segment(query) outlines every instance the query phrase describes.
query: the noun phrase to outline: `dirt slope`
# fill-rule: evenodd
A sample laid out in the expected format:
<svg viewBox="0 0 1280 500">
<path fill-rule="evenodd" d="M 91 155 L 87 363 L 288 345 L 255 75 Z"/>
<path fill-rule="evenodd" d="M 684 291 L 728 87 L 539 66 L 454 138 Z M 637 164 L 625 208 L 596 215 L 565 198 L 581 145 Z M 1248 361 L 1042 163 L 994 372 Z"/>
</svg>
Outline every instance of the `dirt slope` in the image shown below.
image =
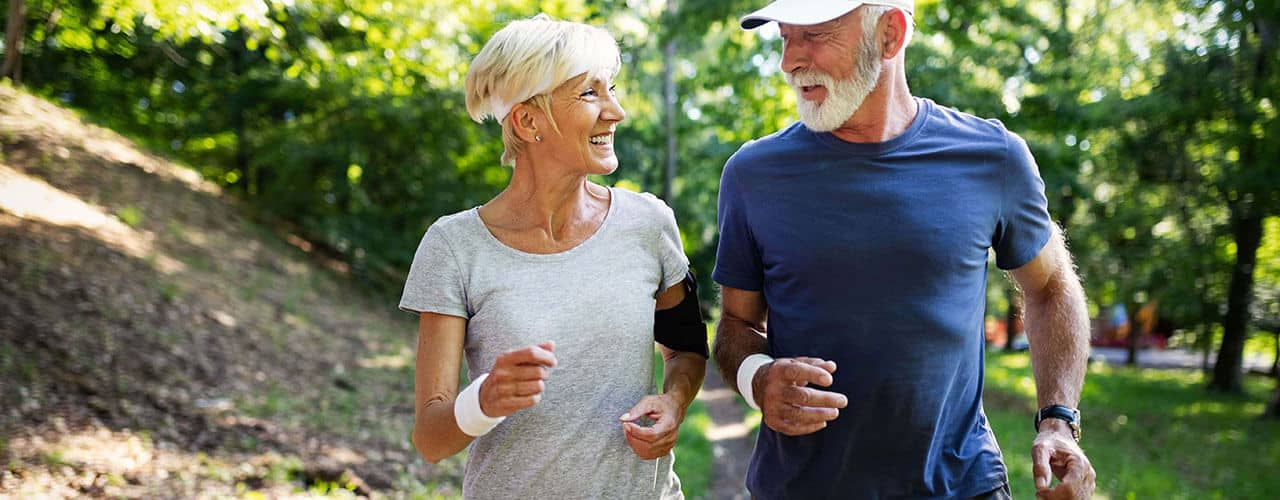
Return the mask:
<svg viewBox="0 0 1280 500">
<path fill-rule="evenodd" d="M 344 274 L 342 266 L 308 254 L 309 244 L 288 234 L 275 234 L 250 221 L 243 208 L 190 170 L 145 152 L 113 132 L 87 124 L 73 113 L 0 83 L 0 461 L 0 496 L 119 496 L 141 498 L 240 496 L 256 491 L 274 499 L 346 489 L 376 496 L 404 496 L 429 484 L 446 495 L 457 487 L 457 459 L 432 469 L 416 457 L 407 440 L 412 418 L 413 319 L 394 310 L 394 297 L 373 297 Z"/>
</svg>

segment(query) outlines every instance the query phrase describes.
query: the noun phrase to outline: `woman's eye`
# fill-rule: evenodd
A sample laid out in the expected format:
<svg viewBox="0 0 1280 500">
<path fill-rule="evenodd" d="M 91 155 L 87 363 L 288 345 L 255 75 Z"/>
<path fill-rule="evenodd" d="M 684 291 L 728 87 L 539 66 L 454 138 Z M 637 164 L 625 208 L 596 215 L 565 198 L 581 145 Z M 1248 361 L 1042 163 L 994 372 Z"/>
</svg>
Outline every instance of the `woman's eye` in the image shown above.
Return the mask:
<svg viewBox="0 0 1280 500">
<path fill-rule="evenodd" d="M 583 96 L 592 96 L 596 95 L 596 92 L 594 88 L 588 88 L 580 95 Z"/>
<path fill-rule="evenodd" d="M 611 94 L 616 94 L 617 92 L 617 90 L 616 85 L 611 85 L 608 89 Z"/>
</svg>

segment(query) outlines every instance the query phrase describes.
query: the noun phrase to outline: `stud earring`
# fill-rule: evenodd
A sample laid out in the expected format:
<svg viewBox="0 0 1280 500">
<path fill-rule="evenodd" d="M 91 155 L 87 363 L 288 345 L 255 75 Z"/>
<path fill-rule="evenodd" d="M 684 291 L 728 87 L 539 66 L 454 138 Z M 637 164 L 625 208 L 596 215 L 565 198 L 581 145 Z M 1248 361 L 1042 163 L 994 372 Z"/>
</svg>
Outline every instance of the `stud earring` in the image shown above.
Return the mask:
<svg viewBox="0 0 1280 500">
<path fill-rule="evenodd" d="M 535 141 L 537 142 L 541 142 L 542 140 L 542 136 L 540 135 L 535 135 Z"/>
</svg>

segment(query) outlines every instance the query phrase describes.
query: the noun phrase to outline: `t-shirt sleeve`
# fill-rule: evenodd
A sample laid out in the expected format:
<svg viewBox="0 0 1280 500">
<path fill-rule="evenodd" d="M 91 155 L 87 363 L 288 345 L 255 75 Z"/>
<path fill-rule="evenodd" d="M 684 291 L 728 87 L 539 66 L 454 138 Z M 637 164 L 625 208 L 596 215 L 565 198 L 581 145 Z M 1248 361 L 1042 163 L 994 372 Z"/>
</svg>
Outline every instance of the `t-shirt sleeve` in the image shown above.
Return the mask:
<svg viewBox="0 0 1280 500">
<path fill-rule="evenodd" d="M 993 239 L 993 247 L 996 253 L 996 264 L 1001 269 L 1008 270 L 1022 267 L 1037 256 L 1052 235 L 1052 223 L 1047 207 L 1044 184 L 1032 155 L 1025 142 L 1015 134 L 1006 132 L 1007 155 L 1001 197 L 1000 215 Z"/>
<path fill-rule="evenodd" d="M 736 161 L 742 160 L 736 155 L 727 162 L 722 175 L 719 193 L 717 221 L 719 236 L 715 266 L 712 276 L 713 280 L 724 286 L 745 290 L 757 291 L 763 288 L 763 266 L 758 247 L 748 222 L 745 201 L 737 178 L 738 172 L 734 166 Z"/>
<path fill-rule="evenodd" d="M 429 312 L 468 318 L 463 282 L 460 267 L 444 233 L 437 225 L 433 224 L 423 237 L 417 250 L 404 286 L 399 308 L 407 312 Z"/>
<path fill-rule="evenodd" d="M 689 267 L 689 262 L 684 250 L 677 223 L 672 210 L 662 203 L 662 223 L 658 240 L 658 251 L 662 269 L 662 283 L 659 291 L 664 291 L 684 280 Z"/>
</svg>

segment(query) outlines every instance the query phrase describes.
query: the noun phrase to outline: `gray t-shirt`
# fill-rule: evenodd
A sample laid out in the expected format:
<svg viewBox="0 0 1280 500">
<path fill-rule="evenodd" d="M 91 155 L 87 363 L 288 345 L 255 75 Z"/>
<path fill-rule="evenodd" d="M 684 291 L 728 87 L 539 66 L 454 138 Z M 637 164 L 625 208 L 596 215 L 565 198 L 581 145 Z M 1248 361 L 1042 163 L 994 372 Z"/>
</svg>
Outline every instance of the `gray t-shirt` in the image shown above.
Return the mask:
<svg viewBox="0 0 1280 500">
<path fill-rule="evenodd" d="M 673 454 L 655 460 L 642 460 L 628 447 L 619 418 L 645 395 L 653 393 L 653 324 L 656 293 L 682 281 L 688 266 L 672 211 L 654 196 L 612 188 L 608 213 L 596 233 L 573 249 L 553 254 L 530 254 L 509 247 L 493 236 L 473 209 L 440 218 L 428 230 L 416 252 L 399 307 L 408 312 L 431 312 L 467 318 L 465 353 L 470 378 L 489 372 L 499 354 L 554 339 L 558 364 L 549 375 L 541 403 L 513 414 L 470 446 L 464 480 L 465 498 L 511 498 L 518 495 L 534 498 L 682 498 L 679 482 L 672 470 Z"/>
</svg>

